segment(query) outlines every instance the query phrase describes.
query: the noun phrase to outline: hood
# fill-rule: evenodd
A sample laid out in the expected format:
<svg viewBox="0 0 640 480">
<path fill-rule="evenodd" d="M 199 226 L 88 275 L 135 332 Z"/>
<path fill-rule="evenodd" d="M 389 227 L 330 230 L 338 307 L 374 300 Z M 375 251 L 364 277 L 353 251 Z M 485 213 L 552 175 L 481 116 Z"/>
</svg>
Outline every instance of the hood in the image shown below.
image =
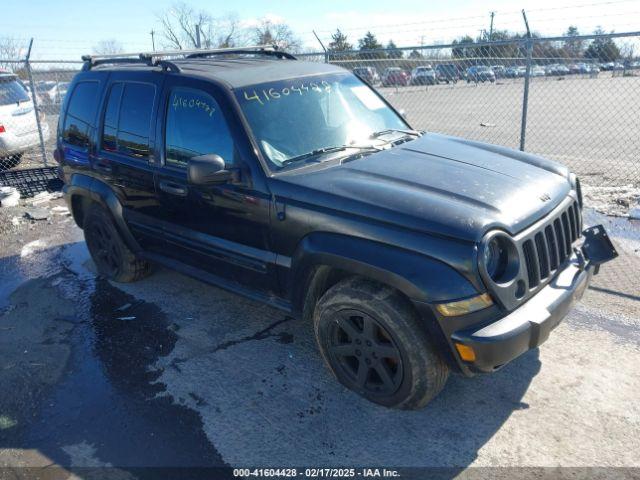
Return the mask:
<svg viewBox="0 0 640 480">
<path fill-rule="evenodd" d="M 313 171 L 306 169 L 277 177 L 289 187 L 276 195 L 285 197 L 292 196 L 296 200 L 342 211 L 415 230 L 477 242 L 489 229 L 500 228 L 514 235 L 549 213 L 568 195 L 571 189 L 566 168 L 554 162 L 507 148 L 441 135 L 428 133 L 419 139 L 337 166 L 329 166 Z"/>
</svg>

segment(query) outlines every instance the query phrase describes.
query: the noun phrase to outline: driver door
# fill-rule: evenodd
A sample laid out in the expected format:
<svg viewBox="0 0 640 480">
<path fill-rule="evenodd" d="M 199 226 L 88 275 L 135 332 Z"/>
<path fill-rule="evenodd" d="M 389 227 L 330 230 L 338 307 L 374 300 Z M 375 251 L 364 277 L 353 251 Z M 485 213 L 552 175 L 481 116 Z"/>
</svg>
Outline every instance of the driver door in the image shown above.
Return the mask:
<svg viewBox="0 0 640 480">
<path fill-rule="evenodd" d="M 164 103 L 163 115 L 159 115 L 161 137 L 158 142 L 162 147 L 161 162 L 157 169 L 155 184 L 161 212 L 160 222 L 166 247 L 165 255 L 180 262 L 224 280 L 268 294 L 277 294 L 275 255 L 269 251 L 269 219 L 270 193 L 254 185 L 254 181 L 255 169 L 249 168 L 248 162 L 254 161 L 241 146 L 248 143 L 243 137 L 244 133 L 227 99 L 212 84 L 194 79 L 169 77 L 163 93 Z M 224 159 L 227 170 L 233 171 L 233 179 L 222 183 L 195 185 L 188 182 L 187 171 L 190 158 L 214 153 Z"/>
</svg>

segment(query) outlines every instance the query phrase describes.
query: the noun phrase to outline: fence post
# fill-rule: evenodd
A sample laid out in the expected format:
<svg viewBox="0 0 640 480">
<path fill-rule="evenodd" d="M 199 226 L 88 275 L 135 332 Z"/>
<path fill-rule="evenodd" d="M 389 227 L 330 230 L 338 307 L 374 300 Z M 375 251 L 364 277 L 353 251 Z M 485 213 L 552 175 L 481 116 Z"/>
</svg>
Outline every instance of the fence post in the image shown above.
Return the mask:
<svg viewBox="0 0 640 480">
<path fill-rule="evenodd" d="M 39 136 L 41 153 L 44 165 L 47 166 L 46 150 L 45 147 L 39 107 L 36 93 L 36 89 L 33 78 L 30 62 L 30 58 L 33 41 L 31 37 L 25 61 L 25 68 L 26 68 L 29 80 L 34 108 Z"/>
<path fill-rule="evenodd" d="M 533 46 L 533 39 L 532 39 L 525 11 L 523 9 L 522 12 L 527 32 L 526 43 L 526 65 L 524 85 L 523 100 L 520 139 L 520 151 L 524 151 L 525 147 L 528 108 L 529 86 L 530 82 Z"/>
<path fill-rule="evenodd" d="M 329 63 L 329 55 L 327 50 L 325 46 L 316 33 L 315 30 L 312 30 L 313 33 L 315 37 L 321 46 L 324 52 L 325 63 Z"/>
</svg>

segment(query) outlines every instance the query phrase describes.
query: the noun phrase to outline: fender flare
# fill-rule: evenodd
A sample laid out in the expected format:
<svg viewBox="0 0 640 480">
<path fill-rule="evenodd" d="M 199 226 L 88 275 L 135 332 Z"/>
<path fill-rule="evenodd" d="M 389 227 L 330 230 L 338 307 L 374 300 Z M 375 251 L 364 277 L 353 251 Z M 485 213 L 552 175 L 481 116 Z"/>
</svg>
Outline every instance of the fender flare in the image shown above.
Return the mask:
<svg viewBox="0 0 640 480">
<path fill-rule="evenodd" d="M 103 206 L 106 210 L 110 212 L 117 228 L 128 247 L 134 252 L 140 252 L 142 249 L 132 234 L 124 219 L 122 205 L 117 195 L 109 185 L 102 181 L 94 177 L 87 175 L 75 173 L 71 177 L 69 182 L 64 185 L 63 190 L 74 219 L 78 222 L 78 212 L 74 212 L 74 203 L 73 199 L 77 196 L 87 198 Z"/>
<path fill-rule="evenodd" d="M 307 235 L 299 244 L 292 258 L 289 290 L 294 310 L 301 311 L 303 307 L 309 282 L 308 273 L 321 264 L 366 277 L 393 287 L 413 301 L 432 303 L 467 297 L 478 294 L 476 288 L 461 274 L 447 264 L 424 255 L 370 240 L 338 234 L 319 232 Z"/>
</svg>

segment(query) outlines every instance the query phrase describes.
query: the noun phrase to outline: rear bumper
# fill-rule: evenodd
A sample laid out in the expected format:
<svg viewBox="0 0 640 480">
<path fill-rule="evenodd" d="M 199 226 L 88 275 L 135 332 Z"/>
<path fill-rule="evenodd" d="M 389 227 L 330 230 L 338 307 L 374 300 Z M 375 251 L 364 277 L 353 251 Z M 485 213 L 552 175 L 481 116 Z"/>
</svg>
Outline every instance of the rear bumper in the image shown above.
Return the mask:
<svg viewBox="0 0 640 480">
<path fill-rule="evenodd" d="M 575 302 L 579 300 L 590 283 L 595 268 L 592 264 L 583 269 L 575 257 L 568 266 L 551 282 L 526 303 L 505 317 L 479 329 L 470 329 L 456 332 L 451 336 L 454 342 L 470 346 L 475 353 L 475 361 L 467 363 L 470 370 L 478 372 L 490 372 L 495 370 L 529 350 L 538 347 L 548 338 L 550 333 L 565 317 Z"/>
</svg>

